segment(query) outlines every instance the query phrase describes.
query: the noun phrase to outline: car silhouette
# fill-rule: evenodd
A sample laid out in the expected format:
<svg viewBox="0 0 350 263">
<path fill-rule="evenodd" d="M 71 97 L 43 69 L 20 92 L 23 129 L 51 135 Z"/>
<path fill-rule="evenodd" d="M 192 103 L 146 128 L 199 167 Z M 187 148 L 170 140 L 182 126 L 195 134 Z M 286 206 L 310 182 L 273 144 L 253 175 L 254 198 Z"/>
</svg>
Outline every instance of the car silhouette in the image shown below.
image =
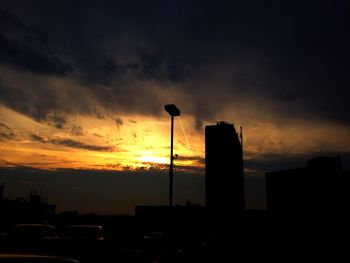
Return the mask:
<svg viewBox="0 0 350 263">
<path fill-rule="evenodd" d="M 69 239 L 89 240 L 102 241 L 104 240 L 104 231 L 102 226 L 98 225 L 70 225 L 66 230 L 62 237 L 62 238 Z"/>
<path fill-rule="evenodd" d="M 23 254 L 0 254 L 0 263 L 79 263 L 79 261 L 68 258 L 55 256 L 43 255 Z"/>
<path fill-rule="evenodd" d="M 18 224 L 16 225 L 15 225 L 14 229 L 11 235 L 13 238 L 20 239 L 52 239 L 56 237 L 56 229 L 54 226 L 46 224 Z"/>
</svg>

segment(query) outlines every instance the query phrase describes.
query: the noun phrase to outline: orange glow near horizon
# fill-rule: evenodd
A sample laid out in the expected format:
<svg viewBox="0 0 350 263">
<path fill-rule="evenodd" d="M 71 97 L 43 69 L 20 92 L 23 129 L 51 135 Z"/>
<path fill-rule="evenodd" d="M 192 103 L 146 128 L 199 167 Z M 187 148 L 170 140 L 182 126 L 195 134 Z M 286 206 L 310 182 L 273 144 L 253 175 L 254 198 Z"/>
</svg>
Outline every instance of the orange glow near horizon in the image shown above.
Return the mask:
<svg viewBox="0 0 350 263">
<path fill-rule="evenodd" d="M 100 118 L 82 115 L 67 116 L 67 121 L 63 129 L 59 129 L 49 122 L 37 122 L 26 116 L 0 105 L 0 132 L 8 136 L 10 138 L 0 140 L 0 150 L 3 154 L 0 158 L 0 167 L 28 167 L 51 170 L 60 169 L 124 170 L 155 169 L 167 169 L 169 161 L 170 148 L 170 121 L 167 112 L 158 117 L 129 114 L 118 114 L 116 118 Z M 243 123 L 244 131 L 244 159 L 252 159 L 271 154 L 279 154 L 288 155 L 321 151 L 350 151 L 350 146 L 348 139 L 350 128 L 332 123 L 327 124 L 323 123 L 292 123 L 284 126 L 276 125 L 272 122 L 249 122 Z M 174 153 L 180 157 L 174 162 L 179 169 L 189 167 L 203 171 L 204 149 L 204 131 L 199 131 L 194 128 L 194 116 L 181 116 L 186 136 L 182 129 L 180 121 L 175 117 Z"/>
<path fill-rule="evenodd" d="M 42 169 L 99 169 L 114 170 L 147 169 L 152 168 L 153 164 L 157 167 L 168 164 L 169 160 L 170 128 L 169 119 L 166 114 L 161 118 L 147 117 L 138 115 L 118 116 L 119 124 L 113 119 L 99 119 L 86 116 L 75 116 L 69 119 L 63 130 L 44 123 L 36 122 L 27 117 L 3 107 L 0 110 L 1 122 L 5 123 L 16 134 L 12 140 L 0 141 L 0 149 L 4 154 L 0 160 L 0 166 L 24 166 Z M 203 146 L 199 143 L 197 135 L 193 137 L 191 148 L 195 149 L 196 156 L 192 155 L 179 124 L 175 124 L 175 153 L 183 157 L 177 161 L 178 165 L 188 165 L 199 166 L 195 158 L 202 158 L 204 153 Z M 80 135 L 71 134 L 72 127 L 80 126 Z M 185 157 L 190 157 L 195 160 L 189 162 Z M 193 135 L 194 131 L 188 130 Z M 108 150 L 98 150 L 104 148 Z"/>
</svg>

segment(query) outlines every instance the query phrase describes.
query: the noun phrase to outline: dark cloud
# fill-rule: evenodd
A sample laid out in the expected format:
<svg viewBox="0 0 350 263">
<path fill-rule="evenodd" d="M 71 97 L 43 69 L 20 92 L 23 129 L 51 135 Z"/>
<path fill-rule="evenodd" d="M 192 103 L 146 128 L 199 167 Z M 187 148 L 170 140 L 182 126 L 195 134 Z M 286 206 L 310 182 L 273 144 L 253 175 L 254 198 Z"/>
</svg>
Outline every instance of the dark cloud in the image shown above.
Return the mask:
<svg viewBox="0 0 350 263">
<path fill-rule="evenodd" d="M 47 117 L 49 121 L 53 123 L 54 126 L 58 129 L 63 129 L 65 124 L 66 124 L 67 120 L 65 116 L 60 113 L 56 112 L 52 112 L 54 113 L 48 115 Z"/>
<path fill-rule="evenodd" d="M 88 144 L 70 139 L 61 139 L 55 138 L 47 139 L 38 135 L 32 134 L 31 136 L 31 140 L 43 143 L 48 143 L 60 146 L 64 146 L 68 147 L 81 149 L 93 151 L 97 151 L 108 152 L 113 150 L 113 148 L 108 146 L 101 146 Z"/>
<path fill-rule="evenodd" d="M 46 140 L 42 137 L 38 135 L 34 134 L 33 134 L 29 137 L 31 137 L 32 141 L 36 141 L 40 142 L 45 143 L 48 141 Z"/>
<path fill-rule="evenodd" d="M 179 163 L 175 163 L 174 166 L 175 172 L 176 174 L 189 175 L 203 175 L 205 171 L 204 166 L 204 165 L 200 167 L 192 165 L 183 165 Z M 169 164 L 165 164 L 150 162 L 143 162 L 143 164 L 149 166 L 146 168 L 142 167 L 141 170 L 158 171 L 168 171 L 169 167 Z"/>
<path fill-rule="evenodd" d="M 61 60 L 56 52 L 56 47 L 51 43 L 49 35 L 44 31 L 27 26 L 12 14 L 0 8 L 0 19 L 1 23 L 0 30 L 0 64 L 7 65 L 20 72 L 28 72 L 41 75 L 50 75 L 62 76 L 72 70 L 71 66 Z M 58 109 L 62 110 L 62 103 L 57 96 L 58 91 L 52 88 L 49 83 L 29 81 L 21 82 L 17 83 L 16 80 L 21 78 L 15 78 L 14 80 L 5 82 L 0 79 L 0 90 L 1 102 L 7 106 L 31 117 L 37 121 L 42 121 L 46 120 L 53 123 L 55 127 L 62 129 L 66 121 L 64 116 L 56 110 Z"/>
<path fill-rule="evenodd" d="M 94 133 L 93 135 L 100 138 L 106 138 L 104 136 L 100 135 L 101 134 Z"/>
<path fill-rule="evenodd" d="M 75 135 L 76 136 L 80 136 L 84 135 L 84 131 L 82 127 L 77 125 L 73 125 L 72 129 L 71 130 L 71 134 Z"/>
<path fill-rule="evenodd" d="M 0 63 L 7 64 L 11 66 L 15 69 L 21 71 L 26 71 L 34 73 L 42 74 L 57 75 L 65 75 L 72 70 L 72 66 L 62 61 L 56 56 L 52 54 L 46 53 L 38 47 L 38 48 L 32 46 L 25 42 L 21 43 L 18 41 L 9 39 L 4 35 L 0 33 Z"/>
<path fill-rule="evenodd" d="M 42 121 L 50 119 L 55 122 L 55 113 L 60 107 L 60 103 L 57 99 L 57 93 L 55 90 L 51 89 L 45 85 L 35 85 L 34 87 L 30 85 L 28 87 L 20 85 L 14 85 L 11 83 L 4 83 L 0 78 L 0 101 L 7 106 L 32 118 L 37 121 Z M 57 126 L 60 126 L 60 122 L 58 118 Z"/>
<path fill-rule="evenodd" d="M 97 54 L 93 51 L 85 51 L 89 54 L 81 53 L 75 53 L 74 58 L 77 69 L 77 73 L 75 77 L 84 85 L 88 87 L 89 89 L 94 90 L 95 86 L 102 85 L 107 86 L 111 85 L 114 78 L 122 75 L 126 72 L 124 67 L 117 65 L 114 59 L 103 54 Z"/>
<path fill-rule="evenodd" d="M 25 71 L 37 74 L 60 75 L 65 75 L 72 70 L 72 66 L 67 63 L 62 61 L 54 51 L 53 47 L 49 46 L 49 35 L 45 32 L 41 30 L 32 29 L 26 25 L 13 15 L 6 11 L 0 8 L 0 63 L 9 65 L 15 69 L 21 71 Z"/>
<path fill-rule="evenodd" d="M 30 29 L 26 26 L 18 19 L 7 11 L 0 8 L 0 29 L 1 31 L 18 30 L 22 30 L 26 31 Z"/>
<path fill-rule="evenodd" d="M 36 2 L 27 10 L 23 2 L 20 16 L 16 5 L 6 0 L 3 5 L 10 11 L 2 15 L 2 20 L 7 21 L 6 32 L 12 28 L 28 32 L 28 24 L 42 27 L 41 33 L 30 33 L 36 44 L 30 45 L 20 36 L 2 34 L 2 60 L 18 70 L 29 69 L 35 57 L 40 57 L 29 72 L 62 75 L 71 72 L 70 77 L 82 84 L 97 103 L 106 110 L 132 112 L 159 115 L 162 110 L 163 100 L 154 94 L 150 86 L 156 86 L 161 89 L 171 86 L 189 95 L 185 99 L 191 102 L 186 111 L 196 117 L 195 126 L 199 129 L 206 120 L 213 121 L 217 113 L 232 105 L 237 105 L 238 111 L 249 111 L 252 103 L 263 112 L 279 120 L 292 118 L 334 121 L 349 124 L 348 90 L 350 61 L 347 7 L 346 1 L 282 1 L 192 1 L 168 3 L 160 1 L 151 2 L 133 1 L 126 3 L 104 1 L 100 3 L 78 1 L 55 3 Z M 75 71 L 65 68 L 63 59 L 49 47 L 53 44 L 46 32 L 60 37 L 60 47 L 67 52 Z M 25 113 L 25 106 L 36 115 L 41 115 L 41 106 L 26 99 L 22 102 L 16 97 L 14 102 L 6 104 Z M 53 93 L 46 97 L 52 110 L 59 106 L 49 97 L 55 97 Z M 43 94 L 36 93 L 39 102 Z M 79 96 L 71 100 L 83 100 Z M 15 17 L 20 17 L 25 23 Z"/>
<path fill-rule="evenodd" d="M 136 63 L 125 65 L 124 68 L 128 71 L 135 73 L 138 78 L 146 80 L 161 82 L 165 82 L 176 83 L 184 81 L 190 77 L 190 73 L 188 68 L 180 58 L 174 56 L 174 58 L 168 57 L 159 51 L 153 51 L 145 49 L 138 49 L 136 52 L 138 62 Z"/>
<path fill-rule="evenodd" d="M 13 139 L 16 135 L 13 129 L 8 126 L 5 124 L 1 122 L 0 125 L 0 141 L 3 140 L 8 140 Z"/>
<path fill-rule="evenodd" d="M 5 10 L 0 8 L 0 63 L 9 65 L 17 70 L 31 72 L 37 74 L 60 75 L 65 75 L 72 70 L 72 66 L 67 63 L 62 61 L 54 51 L 54 47 L 49 45 L 49 36 L 46 32 L 28 27 L 17 18 Z"/>
<path fill-rule="evenodd" d="M 82 149 L 94 151 L 106 151 L 108 152 L 113 150 L 112 147 L 106 146 L 100 146 L 87 144 L 73 140 L 69 139 L 50 139 L 50 141 L 52 144 L 65 146 Z"/>
<path fill-rule="evenodd" d="M 112 58 L 108 58 L 103 65 L 103 69 L 105 74 L 108 75 L 110 75 L 116 73 L 117 69 L 118 69 L 116 64 L 114 60 Z"/>
<path fill-rule="evenodd" d="M 123 121 L 120 117 L 116 117 L 118 118 L 115 118 L 115 122 L 116 124 L 118 129 L 123 125 Z"/>
</svg>

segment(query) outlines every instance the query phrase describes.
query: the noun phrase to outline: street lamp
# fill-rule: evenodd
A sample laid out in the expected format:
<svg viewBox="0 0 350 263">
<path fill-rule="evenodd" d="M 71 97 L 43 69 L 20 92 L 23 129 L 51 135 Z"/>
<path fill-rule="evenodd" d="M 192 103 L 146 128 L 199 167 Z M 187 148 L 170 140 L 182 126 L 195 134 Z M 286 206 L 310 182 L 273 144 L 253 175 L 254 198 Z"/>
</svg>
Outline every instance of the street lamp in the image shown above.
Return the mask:
<svg viewBox="0 0 350 263">
<path fill-rule="evenodd" d="M 164 106 L 165 111 L 168 112 L 171 117 L 171 138 L 170 157 L 170 163 L 169 174 L 170 178 L 169 189 L 169 207 L 172 207 L 173 203 L 173 162 L 174 158 L 173 153 L 173 139 L 174 121 L 174 117 L 176 116 L 180 116 L 180 110 L 173 104 L 168 104 Z"/>
</svg>

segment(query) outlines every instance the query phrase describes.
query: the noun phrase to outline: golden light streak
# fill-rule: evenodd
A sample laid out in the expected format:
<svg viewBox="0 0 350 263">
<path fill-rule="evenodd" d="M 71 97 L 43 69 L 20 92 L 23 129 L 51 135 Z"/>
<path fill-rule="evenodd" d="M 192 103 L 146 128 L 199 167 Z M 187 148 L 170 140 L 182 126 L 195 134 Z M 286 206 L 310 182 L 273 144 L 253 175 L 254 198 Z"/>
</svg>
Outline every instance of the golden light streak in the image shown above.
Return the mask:
<svg viewBox="0 0 350 263">
<path fill-rule="evenodd" d="M 44 169 L 72 168 L 77 169 L 105 169 L 120 170 L 161 168 L 166 170 L 170 157 L 170 120 L 166 113 L 158 118 L 133 114 L 119 114 L 114 117 L 99 119 L 93 116 L 67 115 L 67 122 L 62 130 L 46 122 L 37 122 L 28 117 L 0 105 L 0 122 L 7 126 L 13 134 L 13 138 L 0 140 L 0 150 L 2 154 L 0 158 L 0 166 L 14 166 L 18 165 Z M 291 155 L 309 152 L 326 151 L 350 151 L 350 143 L 348 139 L 349 127 L 333 123 L 308 123 L 304 122 L 280 124 L 250 120 L 242 123 L 244 128 L 244 159 L 253 159 L 266 154 L 278 154 Z M 202 169 L 204 156 L 204 127 L 201 132 L 194 128 L 194 117 L 185 115 L 181 117 L 186 134 L 183 133 L 180 123 L 175 118 L 174 154 L 178 155 L 175 164 L 179 167 L 190 167 Z M 71 132 L 73 127 L 81 127 L 82 134 L 75 134 Z M 235 124 L 236 128 L 241 124 L 239 120 L 227 119 L 227 121 Z M 115 121 L 118 116 L 119 126 Z M 33 135 L 40 139 L 34 140 Z"/>
<path fill-rule="evenodd" d="M 143 156 L 138 158 L 139 161 L 146 163 L 152 163 L 163 164 L 167 164 L 169 161 L 169 159 L 165 157 L 155 156 L 147 155 L 149 156 Z"/>
<path fill-rule="evenodd" d="M 116 125 L 115 119 L 99 119 L 88 116 L 68 116 L 66 125 L 63 130 L 57 128 L 44 122 L 40 123 L 14 111 L 1 106 L 0 111 L 0 122 L 5 123 L 15 132 L 15 136 L 12 140 L 0 141 L 0 149 L 3 154 L 0 160 L 2 166 L 20 165 L 44 169 L 70 168 L 77 169 L 112 169 L 117 170 L 159 167 L 158 165 L 167 165 L 169 161 L 170 128 L 169 121 L 166 115 L 158 119 L 137 115 L 119 115 L 118 119 L 122 120 L 123 125 Z M 183 157 L 192 156 L 179 125 L 175 124 L 175 153 Z M 179 159 L 177 165 L 199 165 L 193 160 Z M 73 126 L 80 126 L 83 134 L 79 136 L 71 133 Z M 102 147 L 111 147 L 111 151 L 93 150 L 93 146 Z M 197 156 L 203 155 L 201 147 L 195 147 Z"/>
</svg>

